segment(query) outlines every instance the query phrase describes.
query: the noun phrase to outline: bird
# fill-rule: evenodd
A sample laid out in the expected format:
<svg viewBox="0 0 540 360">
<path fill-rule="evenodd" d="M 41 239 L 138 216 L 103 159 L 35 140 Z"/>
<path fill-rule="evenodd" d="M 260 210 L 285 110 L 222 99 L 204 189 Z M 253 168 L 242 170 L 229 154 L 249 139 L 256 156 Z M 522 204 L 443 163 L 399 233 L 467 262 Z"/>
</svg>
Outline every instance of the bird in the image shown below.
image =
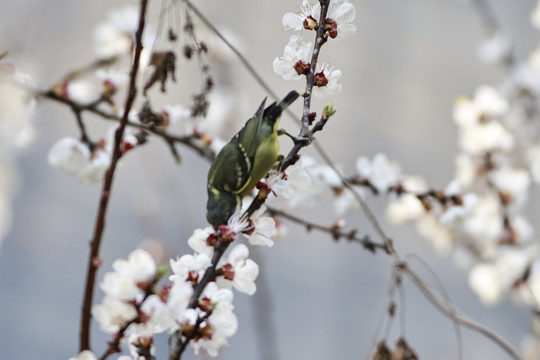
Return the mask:
<svg viewBox="0 0 540 360">
<path fill-rule="evenodd" d="M 216 231 L 222 225 L 226 225 L 229 219 L 241 205 L 242 198 L 252 191 L 259 181 L 266 176 L 278 159 L 279 151 L 278 130 L 279 120 L 283 111 L 299 97 L 299 93 L 291 90 L 279 103 L 275 102 L 265 108 L 266 97 L 262 102 L 255 114 L 245 124 L 239 132 L 235 134 L 216 156 L 209 169 L 207 180 L 207 189 L 208 197 L 206 218 Z"/>
</svg>

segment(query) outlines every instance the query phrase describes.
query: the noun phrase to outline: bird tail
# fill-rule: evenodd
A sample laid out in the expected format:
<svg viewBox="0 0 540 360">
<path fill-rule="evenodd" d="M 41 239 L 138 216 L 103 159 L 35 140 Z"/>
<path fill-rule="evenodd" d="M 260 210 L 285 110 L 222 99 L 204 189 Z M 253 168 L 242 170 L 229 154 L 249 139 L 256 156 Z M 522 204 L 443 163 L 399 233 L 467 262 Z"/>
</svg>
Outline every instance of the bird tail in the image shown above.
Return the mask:
<svg viewBox="0 0 540 360">
<path fill-rule="evenodd" d="M 273 119 L 278 119 L 281 115 L 284 110 L 290 105 L 299 97 L 299 93 L 293 90 L 287 94 L 283 100 L 278 104 L 274 103 L 266 108 L 263 115 L 264 118 Z"/>
</svg>

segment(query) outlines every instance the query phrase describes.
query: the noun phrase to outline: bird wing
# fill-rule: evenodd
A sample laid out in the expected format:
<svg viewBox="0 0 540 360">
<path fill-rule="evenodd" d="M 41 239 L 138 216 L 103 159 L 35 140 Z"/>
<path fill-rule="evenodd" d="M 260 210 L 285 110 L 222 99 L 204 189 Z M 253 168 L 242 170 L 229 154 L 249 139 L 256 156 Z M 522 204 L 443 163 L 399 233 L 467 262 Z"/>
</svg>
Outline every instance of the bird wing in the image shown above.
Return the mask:
<svg viewBox="0 0 540 360">
<path fill-rule="evenodd" d="M 219 153 L 213 163 L 209 172 L 208 189 L 215 188 L 221 190 L 225 190 L 234 194 L 238 194 L 249 181 L 253 162 L 248 156 L 243 146 L 231 140 Z"/>
</svg>

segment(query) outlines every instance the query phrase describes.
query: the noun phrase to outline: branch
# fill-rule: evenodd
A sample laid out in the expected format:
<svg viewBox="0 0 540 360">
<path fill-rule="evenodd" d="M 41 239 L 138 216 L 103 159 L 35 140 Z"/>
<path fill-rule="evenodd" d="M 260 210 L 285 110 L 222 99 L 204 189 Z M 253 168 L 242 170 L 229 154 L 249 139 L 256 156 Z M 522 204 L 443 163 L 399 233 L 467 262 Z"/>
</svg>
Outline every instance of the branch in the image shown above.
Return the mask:
<svg viewBox="0 0 540 360">
<path fill-rule="evenodd" d="M 335 226 L 327 227 L 305 220 L 280 210 L 274 208 L 268 207 L 269 213 L 274 216 L 278 216 L 289 220 L 305 227 L 307 231 L 314 229 L 330 234 L 334 240 L 343 239 L 361 244 L 364 248 L 374 253 L 378 250 L 382 250 L 389 255 L 389 251 L 384 244 L 373 242 L 366 236 L 358 238 L 356 229 L 349 232 L 344 232 Z"/>
<path fill-rule="evenodd" d="M 131 109 L 137 93 L 136 82 L 142 48 L 142 35 L 145 23 L 145 17 L 148 0 L 141 0 L 138 28 L 136 32 L 135 49 L 133 64 L 130 75 L 130 82 L 126 100 L 124 113 L 119 126 L 116 131 L 115 135 L 111 165 L 105 174 L 98 211 L 95 224 L 93 237 L 90 244 L 91 248 L 90 254 L 88 259 L 87 274 L 84 297 L 82 308 L 80 336 L 80 351 L 90 350 L 90 335 L 91 311 L 96 274 L 99 263 L 99 251 L 104 229 L 107 210 L 117 163 L 121 155 L 120 147 L 122 139 L 128 120 L 128 116 Z"/>
<path fill-rule="evenodd" d="M 322 128 L 322 125 L 319 129 L 317 124 L 311 131 L 309 128 L 310 120 L 309 118 L 311 103 L 312 92 L 315 81 L 315 72 L 321 47 L 327 40 L 325 25 L 326 18 L 330 3 L 330 0 L 320 0 L 321 10 L 320 9 L 319 23 L 317 29 L 315 43 L 312 55 L 310 68 L 309 72 L 306 76 L 306 86 L 305 90 L 303 112 L 301 122 L 301 129 L 298 138 L 306 140 L 302 141 L 296 141 L 293 147 L 285 158 L 281 169 L 284 170 L 289 166 L 295 163 L 299 158 L 298 154 L 301 149 L 311 143 L 313 134 Z"/>
<path fill-rule="evenodd" d="M 183 136 L 173 135 L 152 125 L 146 125 L 126 120 L 126 125 L 132 127 L 145 130 L 164 139 L 169 145 L 176 143 L 183 144 L 196 152 L 200 155 L 210 160 L 214 159 L 214 152 L 206 146 L 202 146 L 193 141 L 198 138 L 197 135 L 191 135 Z M 52 100 L 66 105 L 74 110 L 72 111 L 81 113 L 85 111 L 95 114 L 106 120 L 122 123 L 123 117 L 101 110 L 92 104 L 81 104 L 57 94 L 56 92 L 50 89 L 45 90 L 33 89 L 29 89 L 37 96 Z"/>
</svg>

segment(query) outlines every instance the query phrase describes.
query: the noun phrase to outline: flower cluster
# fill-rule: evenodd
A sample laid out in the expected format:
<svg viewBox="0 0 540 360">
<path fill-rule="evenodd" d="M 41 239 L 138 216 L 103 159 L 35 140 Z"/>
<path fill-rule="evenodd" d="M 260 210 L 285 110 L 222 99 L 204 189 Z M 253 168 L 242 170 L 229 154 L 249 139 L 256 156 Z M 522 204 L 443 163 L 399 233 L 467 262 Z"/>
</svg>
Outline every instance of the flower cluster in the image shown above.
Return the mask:
<svg viewBox="0 0 540 360">
<path fill-rule="evenodd" d="M 302 36 L 303 31 L 313 31 L 318 32 L 322 27 L 322 36 L 317 38 L 315 43 L 319 46 L 329 39 L 338 40 L 356 32 L 356 28 L 352 23 L 355 16 L 355 7 L 347 0 L 329 0 L 328 9 L 325 19 L 321 19 L 321 3 L 312 4 L 307 0 L 303 0 L 298 13 L 286 13 L 283 17 L 282 21 L 284 29 L 295 31 L 285 47 L 283 56 L 275 58 L 273 65 L 274 72 L 287 80 L 298 80 L 314 71 L 314 82 L 313 95 L 319 98 L 338 94 L 342 87 L 340 83 L 342 72 L 327 64 L 317 64 L 316 68 L 312 70 L 312 54 L 319 51 L 313 43 L 305 41 Z"/>
<path fill-rule="evenodd" d="M 16 166 L 15 158 L 17 151 L 30 143 L 34 139 L 35 131 L 32 121 L 32 116 L 35 106 L 35 99 L 27 88 L 33 84 L 29 75 L 21 72 L 5 60 L 9 53 L 0 53 L 0 181 L 0 243 L 11 228 L 12 222 L 12 201 L 17 191 L 18 180 L 16 181 L 18 170 Z"/>
<path fill-rule="evenodd" d="M 221 226 L 219 232 L 215 232 L 210 228 L 196 229 L 187 242 L 194 252 L 171 260 L 169 266 L 172 273 L 169 277 L 171 284 L 158 289 L 157 284 L 164 273 L 158 270 L 154 261 L 148 253 L 142 250 L 136 250 L 130 254 L 127 260 L 116 260 L 113 264 L 113 271 L 106 273 L 101 284 L 101 288 L 105 294 L 103 301 L 91 310 L 103 331 L 116 334 L 122 337 L 122 341 L 128 344 L 131 355 L 135 358 L 143 353 L 153 353 L 153 336 L 165 332 L 172 333 L 176 332 L 189 339 L 189 343 L 196 354 L 202 350 L 212 357 L 217 356 L 219 350 L 237 330 L 237 319 L 233 312 L 233 295 L 232 288 L 252 296 L 256 290 L 255 281 L 259 272 L 259 267 L 249 256 L 248 247 L 241 243 L 235 244 L 225 257 L 221 258 L 217 264 L 213 263 L 216 242 L 229 245 L 242 233 L 252 245 L 271 246 L 275 227 L 273 219 L 263 215 L 266 209 L 262 207 L 247 220 L 235 214 L 227 226 Z M 201 283 L 205 273 L 214 266 L 216 276 L 208 283 Z M 201 286 L 205 287 L 199 297 L 194 299 L 194 290 Z"/>
</svg>

